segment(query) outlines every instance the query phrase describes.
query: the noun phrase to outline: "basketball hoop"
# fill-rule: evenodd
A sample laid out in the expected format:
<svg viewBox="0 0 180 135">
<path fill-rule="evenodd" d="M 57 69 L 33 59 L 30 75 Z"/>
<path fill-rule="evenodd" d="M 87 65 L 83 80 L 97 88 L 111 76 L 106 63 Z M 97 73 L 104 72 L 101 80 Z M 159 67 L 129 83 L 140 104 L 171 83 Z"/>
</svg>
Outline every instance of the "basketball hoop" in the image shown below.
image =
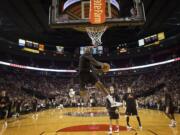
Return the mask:
<svg viewBox="0 0 180 135">
<path fill-rule="evenodd" d="M 108 27 L 104 25 L 102 26 L 96 26 L 86 27 L 86 31 L 91 39 L 92 40 L 92 44 L 95 46 L 98 46 L 102 44 L 101 38 L 104 32 L 105 32 L 107 28 Z"/>
</svg>

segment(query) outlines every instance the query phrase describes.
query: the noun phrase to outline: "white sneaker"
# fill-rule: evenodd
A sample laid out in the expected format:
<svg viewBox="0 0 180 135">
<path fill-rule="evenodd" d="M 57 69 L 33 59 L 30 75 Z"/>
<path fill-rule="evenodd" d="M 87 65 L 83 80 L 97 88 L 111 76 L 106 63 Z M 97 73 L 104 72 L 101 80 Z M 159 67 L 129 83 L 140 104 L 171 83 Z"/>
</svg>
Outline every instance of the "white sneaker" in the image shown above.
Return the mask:
<svg viewBox="0 0 180 135">
<path fill-rule="evenodd" d="M 119 128 L 115 130 L 114 133 L 119 133 Z"/>
<path fill-rule="evenodd" d="M 122 103 L 120 102 L 113 102 L 111 105 L 111 107 L 118 107 L 122 106 Z"/>
<path fill-rule="evenodd" d="M 110 135 L 112 134 L 112 130 L 111 130 L 107 133 Z"/>
<path fill-rule="evenodd" d="M 131 129 L 133 128 L 129 125 L 128 124 L 127 129 Z"/>
<path fill-rule="evenodd" d="M 177 123 L 174 119 L 173 124 L 175 124 L 176 126 Z"/>
<path fill-rule="evenodd" d="M 168 127 L 176 127 L 176 124 L 172 123 L 168 125 L 170 126 Z"/>
<path fill-rule="evenodd" d="M 142 126 L 139 126 L 139 129 L 142 130 Z"/>
</svg>

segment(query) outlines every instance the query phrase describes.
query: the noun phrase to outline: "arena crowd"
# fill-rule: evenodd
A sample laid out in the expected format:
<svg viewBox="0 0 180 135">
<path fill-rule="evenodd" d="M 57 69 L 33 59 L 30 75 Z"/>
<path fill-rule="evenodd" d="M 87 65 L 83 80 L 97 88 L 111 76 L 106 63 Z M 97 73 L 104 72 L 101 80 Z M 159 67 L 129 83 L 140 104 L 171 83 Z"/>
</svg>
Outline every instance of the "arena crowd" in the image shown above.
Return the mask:
<svg viewBox="0 0 180 135">
<path fill-rule="evenodd" d="M 31 112 L 36 111 L 52 108 L 72 107 L 89 106 L 104 106 L 106 99 L 102 98 L 102 93 L 95 89 L 93 86 L 90 85 L 86 88 L 90 91 L 89 102 L 85 104 L 78 94 L 79 92 L 78 76 L 68 77 L 62 76 L 60 75 L 44 73 L 15 68 L 11 68 L 2 66 L 0 68 L 0 91 L 6 91 L 8 98 L 9 96 L 8 112 L 9 112 L 8 116 L 17 115 Z M 129 71 L 128 73 L 124 74 L 123 73 L 117 74 L 102 75 L 101 78 L 108 88 L 113 85 L 121 100 L 123 96 L 127 91 L 128 86 L 132 87 L 133 92 L 139 95 L 138 99 L 139 107 L 148 109 L 152 109 L 163 110 L 165 105 L 164 100 L 164 95 L 163 86 L 166 86 L 173 96 L 174 100 L 174 104 L 176 112 L 180 113 L 180 69 L 180 63 L 176 62 L 178 63 L 173 63 L 145 69 Z M 75 91 L 76 95 L 75 97 L 70 97 L 69 92 L 71 88 Z M 146 95 L 140 94 L 146 91 Z"/>
</svg>

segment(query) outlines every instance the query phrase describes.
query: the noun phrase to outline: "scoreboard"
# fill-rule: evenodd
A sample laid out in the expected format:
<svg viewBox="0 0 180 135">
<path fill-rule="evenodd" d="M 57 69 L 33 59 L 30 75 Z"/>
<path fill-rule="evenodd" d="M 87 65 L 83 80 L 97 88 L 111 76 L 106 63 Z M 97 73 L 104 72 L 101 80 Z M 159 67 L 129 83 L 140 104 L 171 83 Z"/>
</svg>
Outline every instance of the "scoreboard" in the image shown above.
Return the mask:
<svg viewBox="0 0 180 135">
<path fill-rule="evenodd" d="M 19 45 L 22 49 L 22 50 L 34 53 L 39 53 L 44 51 L 44 44 L 42 44 L 35 42 L 27 40 L 21 39 L 19 39 Z"/>
<path fill-rule="evenodd" d="M 139 47 L 143 46 L 147 47 L 148 46 L 159 44 L 161 40 L 165 39 L 165 35 L 164 32 L 160 32 L 162 33 L 155 34 L 150 36 L 143 39 L 141 39 L 138 41 L 139 45 Z"/>
</svg>

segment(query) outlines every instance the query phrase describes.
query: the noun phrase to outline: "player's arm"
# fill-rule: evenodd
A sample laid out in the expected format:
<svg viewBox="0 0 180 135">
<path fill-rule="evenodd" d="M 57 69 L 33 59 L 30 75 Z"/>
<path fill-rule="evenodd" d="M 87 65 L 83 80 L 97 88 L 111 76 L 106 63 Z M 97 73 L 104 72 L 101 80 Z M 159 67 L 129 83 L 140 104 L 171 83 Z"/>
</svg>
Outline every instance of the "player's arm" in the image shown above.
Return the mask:
<svg viewBox="0 0 180 135">
<path fill-rule="evenodd" d="M 102 69 L 97 67 L 95 67 L 92 65 L 91 64 L 91 69 L 96 72 L 102 72 Z"/>
<path fill-rule="evenodd" d="M 142 91 L 139 93 L 134 94 L 134 95 L 136 98 L 136 99 L 144 96 L 145 97 L 146 97 L 154 93 L 155 93 L 155 92 L 160 90 L 163 85 L 164 87 L 164 84 L 159 84 L 161 85 L 157 85 L 157 86 L 153 88 L 149 88 L 148 90 Z"/>
</svg>

